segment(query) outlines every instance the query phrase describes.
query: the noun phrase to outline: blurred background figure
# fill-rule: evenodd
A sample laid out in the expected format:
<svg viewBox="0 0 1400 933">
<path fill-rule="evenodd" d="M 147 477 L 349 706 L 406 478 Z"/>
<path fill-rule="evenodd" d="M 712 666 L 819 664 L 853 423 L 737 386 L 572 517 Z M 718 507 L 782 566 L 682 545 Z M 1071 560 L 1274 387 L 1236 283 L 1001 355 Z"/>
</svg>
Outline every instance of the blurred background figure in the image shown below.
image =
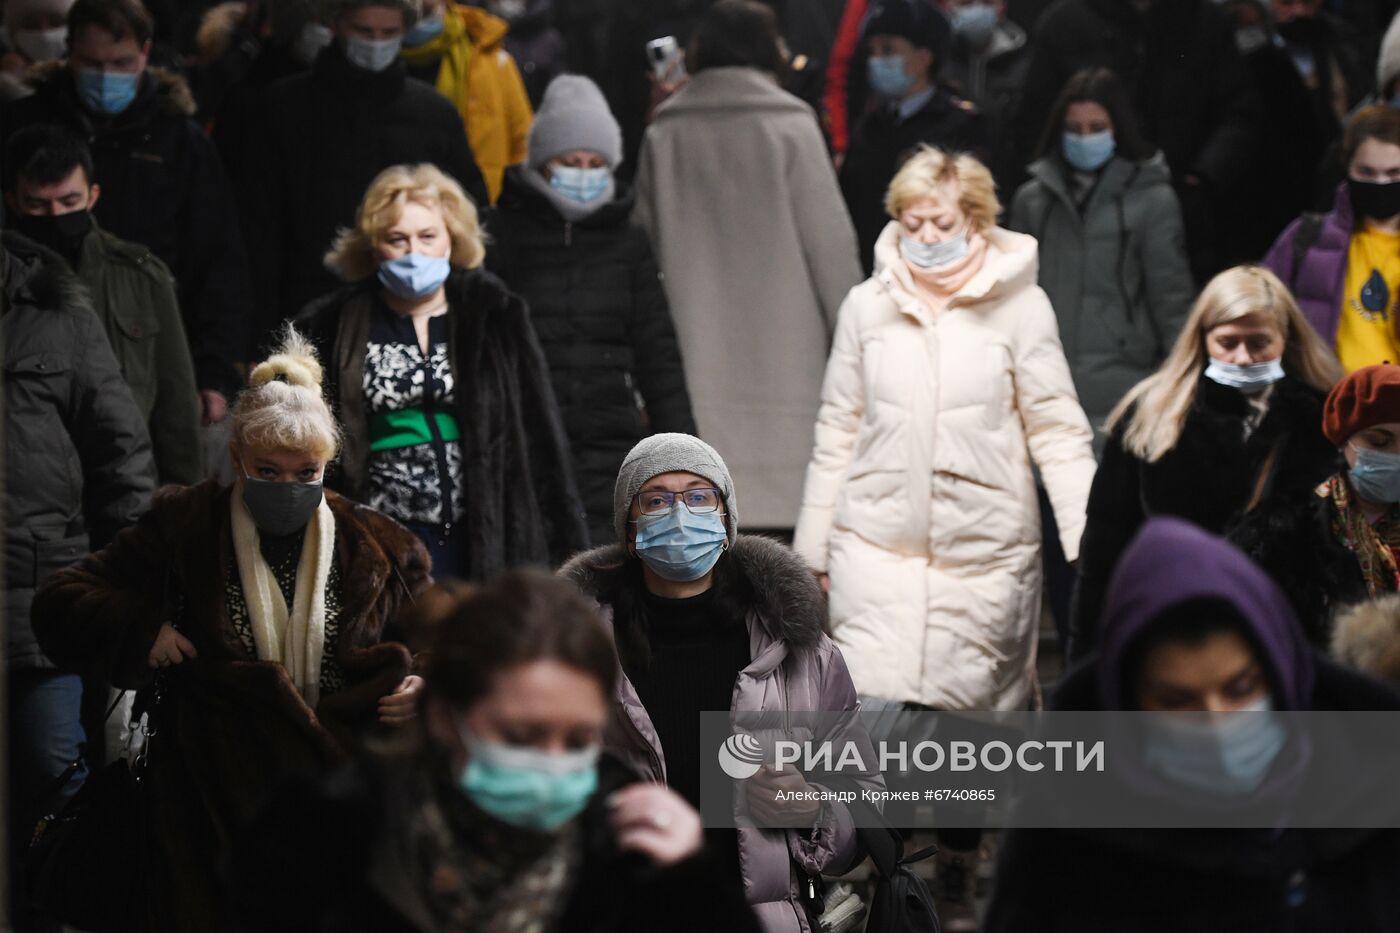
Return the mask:
<svg viewBox="0 0 1400 933">
<path fill-rule="evenodd" d="M 1352 370 L 1386 361 L 1400 361 L 1400 335 L 1396 309 L 1400 307 L 1400 109 L 1387 105 L 1375 105 L 1359 110 L 1348 123 L 1341 150 L 1348 177 L 1337 190 L 1333 209 L 1326 215 L 1305 214 L 1284 230 L 1264 261 L 1293 290 L 1310 324 L 1334 347 L 1345 369 Z"/>
<path fill-rule="evenodd" d="M 508 22 L 477 7 L 446 0 L 423 0 L 420 18 L 405 34 L 401 54 L 410 75 L 432 85 L 456 107 L 464 123 L 468 139 L 492 203 L 499 197 L 505 168 L 523 161 L 532 114 L 531 106 L 516 63 L 503 44 L 509 28 Z"/>
<path fill-rule="evenodd" d="M 554 78 L 565 70 L 567 46 L 563 35 L 557 27 L 556 0 L 473 0 L 471 5 L 481 7 L 509 25 L 503 47 L 516 62 L 532 106 L 538 107 L 548 86 Z"/>
<path fill-rule="evenodd" d="M 582 76 L 564 75 L 552 83 L 532 128 L 527 164 L 509 170 L 494 221 L 486 263 L 526 300 L 549 366 L 594 542 L 612 538 L 613 488 L 621 461 L 637 442 L 650 433 L 694 433 L 695 429 L 677 338 L 651 245 L 644 230 L 629 221 L 635 200 L 632 192 L 614 176 L 622 153 L 621 131 L 596 85 Z"/>
<path fill-rule="evenodd" d="M 659 108 L 641 153 L 634 218 L 651 235 L 675 318 L 691 399 L 701 435 L 731 454 L 736 477 L 753 499 L 749 512 L 753 528 L 792 528 L 825 359 L 840 302 L 860 277 L 856 242 L 817 123 L 809 107 L 779 87 L 777 74 L 783 66 L 775 18 L 766 7 L 748 0 L 722 0 L 712 8 L 695 37 L 686 61 L 692 80 Z"/>
<path fill-rule="evenodd" d="M 345 447 L 331 485 L 404 523 L 425 542 L 441 575 L 479 580 L 519 564 L 556 564 L 588 543 L 583 512 L 548 371 L 524 302 L 481 266 L 486 249 L 476 210 L 458 183 L 431 165 L 386 168 L 367 189 L 351 227 L 341 231 L 325 263 L 349 284 L 309 305 L 299 320 L 332 365 L 328 391 L 344 426 Z"/>
<path fill-rule="evenodd" d="M 1348 114 L 1369 89 L 1374 71 L 1376 54 L 1374 35 L 1362 35 L 1345 19 L 1328 11 L 1324 0 L 1270 0 L 1270 8 L 1276 32 L 1294 67 L 1308 89 L 1313 109 L 1332 137 L 1339 135 Z"/>
<path fill-rule="evenodd" d="M 1169 355 L 1158 370 L 1129 391 L 1109 416 L 1107 441 L 1089 499 L 1072 620 L 1070 655 L 1078 660 L 1101 644 L 1100 626 L 1108 587 L 1121 556 L 1148 518 L 1167 515 L 1186 519 L 1214 534 L 1224 534 L 1252 512 L 1266 512 L 1275 503 L 1309 495 L 1337 468 L 1336 448 L 1322 434 L 1322 401 L 1342 373 L 1334 356 L 1310 326 L 1279 279 L 1263 267 L 1243 266 L 1220 273 L 1203 289 Z"/>
<path fill-rule="evenodd" d="M 516 571 L 480 587 L 444 586 L 429 593 L 418 609 L 424 627 L 435 631 L 429 657 L 421 728 L 322 782 L 301 782 L 282 791 L 242 836 L 233 871 L 238 930 L 342 932 L 441 929 L 632 933 L 665 929 L 696 933 L 757 931 L 737 879 L 705 845 L 699 815 L 667 787 L 646 781 L 604 748 L 617 674 L 617 656 L 593 606 L 568 584 L 538 572 Z M 383 858 L 387 852 L 412 852 L 413 857 Z"/>
<path fill-rule="evenodd" d="M 990 172 L 972 157 L 925 149 L 908 161 L 891 183 L 886 200 L 889 221 L 876 246 L 876 275 L 852 290 L 843 307 L 826 375 L 794 547 L 829 590 L 831 629 L 869 709 L 910 703 L 933 709 L 1023 709 L 1033 701 L 1038 624 L 1041 613 L 1040 519 L 1033 468 L 1046 484 L 1068 560 L 1076 559 L 1094 465 L 1091 430 L 1077 400 L 1049 301 L 1036 283 L 1036 242 L 996 226 L 998 205 Z M 968 930 L 974 904 L 961 879 L 975 874 L 979 832 L 942 833 L 939 871 L 944 878 L 942 912 L 949 930 Z"/>
<path fill-rule="evenodd" d="M 64 58 L 67 54 L 67 14 L 74 0 L 7 0 L 0 12 L 0 103 L 28 95 L 33 89 L 23 81 L 25 72 L 32 67 Z"/>
<path fill-rule="evenodd" d="M 1142 139 L 1122 81 L 1105 68 L 1076 73 L 1061 94 L 1045 128 L 1039 159 L 1030 166 L 1031 179 L 1015 192 L 1007 227 L 1036 237 L 1040 255 L 1038 282 L 1050 298 L 1080 402 L 1096 432 L 1096 448 L 1102 448 L 1105 419 L 1125 393 L 1161 363 L 1185 321 L 1193 295 L 1180 210 L 1164 159 Z"/>
<path fill-rule="evenodd" d="M 1023 25 L 1009 16 L 1007 0 L 943 0 L 943 7 L 951 20 L 953 41 L 940 71 L 941 80 L 958 96 L 974 104 L 986 123 L 987 163 L 1003 194 L 1013 191 L 1024 169 L 1016 154 L 1014 120 L 1019 107 L 1030 59 L 1030 39 Z"/>
</svg>

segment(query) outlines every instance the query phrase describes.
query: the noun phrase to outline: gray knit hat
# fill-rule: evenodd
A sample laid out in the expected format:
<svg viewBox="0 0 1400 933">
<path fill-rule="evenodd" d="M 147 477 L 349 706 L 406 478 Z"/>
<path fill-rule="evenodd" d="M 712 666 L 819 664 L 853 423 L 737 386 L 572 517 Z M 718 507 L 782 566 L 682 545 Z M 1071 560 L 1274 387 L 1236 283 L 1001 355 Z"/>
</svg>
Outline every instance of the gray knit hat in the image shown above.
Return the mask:
<svg viewBox="0 0 1400 933">
<path fill-rule="evenodd" d="M 621 542 L 627 542 L 626 527 L 633 499 L 647 481 L 663 473 L 681 471 L 694 473 L 713 483 L 721 492 L 726 512 L 729 544 L 735 544 L 738 526 L 737 503 L 732 479 L 726 465 L 716 450 L 696 437 L 680 433 L 661 433 L 643 439 L 627 455 L 619 471 L 614 493 L 615 529 Z"/>
<path fill-rule="evenodd" d="M 593 81 L 581 75 L 565 74 L 555 78 L 547 88 L 540 106 L 536 112 L 528 141 L 527 166 L 537 169 L 553 158 L 573 150 L 586 150 L 599 153 L 613 170 L 623 161 L 622 132 L 602 93 Z"/>
</svg>

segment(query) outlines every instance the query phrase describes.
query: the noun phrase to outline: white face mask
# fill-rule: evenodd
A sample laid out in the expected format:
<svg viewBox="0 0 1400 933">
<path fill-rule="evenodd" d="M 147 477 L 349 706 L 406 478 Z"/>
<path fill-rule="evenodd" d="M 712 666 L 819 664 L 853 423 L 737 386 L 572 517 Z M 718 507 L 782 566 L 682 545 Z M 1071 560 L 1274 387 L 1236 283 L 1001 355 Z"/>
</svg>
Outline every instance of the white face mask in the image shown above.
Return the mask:
<svg viewBox="0 0 1400 933">
<path fill-rule="evenodd" d="M 937 243 L 924 243 L 906 234 L 900 233 L 900 251 L 903 258 L 910 264 L 922 270 L 931 270 L 946 266 L 963 258 L 967 255 L 969 247 L 965 230 L 948 239 Z"/>
<path fill-rule="evenodd" d="M 1205 371 L 1206 376 L 1219 384 L 1240 390 L 1246 393 L 1258 392 L 1281 380 L 1285 375 L 1281 358 L 1254 364 L 1231 364 L 1212 359 L 1208 364 Z"/>
<path fill-rule="evenodd" d="M 33 63 L 43 63 L 63 58 L 67 50 L 67 26 L 49 30 L 16 30 L 11 36 L 16 47 Z"/>
<path fill-rule="evenodd" d="M 355 66 L 373 72 L 382 72 L 391 66 L 397 59 L 402 45 L 402 36 L 398 36 L 382 40 L 367 40 L 354 37 L 345 40 L 346 58 Z"/>
</svg>

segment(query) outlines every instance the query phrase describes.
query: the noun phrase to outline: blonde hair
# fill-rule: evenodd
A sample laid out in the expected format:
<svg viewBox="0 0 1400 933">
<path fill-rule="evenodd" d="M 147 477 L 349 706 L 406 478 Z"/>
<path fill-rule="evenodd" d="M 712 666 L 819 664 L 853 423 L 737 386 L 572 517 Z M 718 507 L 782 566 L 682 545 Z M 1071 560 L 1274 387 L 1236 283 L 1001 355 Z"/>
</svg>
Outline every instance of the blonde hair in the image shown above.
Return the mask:
<svg viewBox="0 0 1400 933">
<path fill-rule="evenodd" d="M 1156 462 L 1175 447 L 1195 397 L 1198 380 L 1206 364 L 1205 336 L 1214 328 L 1254 314 L 1276 327 L 1284 338 L 1283 367 L 1289 375 L 1322 392 L 1328 392 L 1344 373 L 1335 355 L 1307 322 L 1292 295 L 1272 271 L 1257 265 L 1241 265 L 1216 274 L 1201 293 L 1171 351 L 1157 371 L 1130 390 L 1109 415 L 1106 426 L 1110 432 L 1126 418 L 1123 448 L 1146 462 Z"/>
<path fill-rule="evenodd" d="M 290 323 L 283 330 L 281 345 L 273 355 L 253 369 L 247 386 L 238 396 L 231 416 L 231 439 L 237 449 L 283 450 L 306 454 L 328 462 L 336 456 L 340 445 L 341 431 L 322 393 L 323 371 L 313 347 Z"/>
<path fill-rule="evenodd" d="M 451 242 L 450 261 L 461 268 L 477 268 L 485 258 L 484 237 L 476 208 L 459 183 L 433 165 L 425 163 L 417 165 L 398 165 L 387 168 L 372 181 L 357 210 L 354 227 L 340 229 L 331 249 L 323 259 L 326 267 L 348 281 L 354 282 L 369 278 L 376 273 L 380 262 L 374 250 L 389 229 L 399 220 L 404 205 L 411 202 L 439 210 Z"/>
<path fill-rule="evenodd" d="M 956 186 L 959 207 L 969 218 L 975 231 L 982 234 L 994 226 L 1001 209 L 991 173 L 978 159 L 966 153 L 950 153 L 924 144 L 920 149 L 903 164 L 889 185 L 885 199 L 885 208 L 890 217 L 897 220 L 908 206 L 921 199 L 935 197 L 943 184 Z"/>
</svg>

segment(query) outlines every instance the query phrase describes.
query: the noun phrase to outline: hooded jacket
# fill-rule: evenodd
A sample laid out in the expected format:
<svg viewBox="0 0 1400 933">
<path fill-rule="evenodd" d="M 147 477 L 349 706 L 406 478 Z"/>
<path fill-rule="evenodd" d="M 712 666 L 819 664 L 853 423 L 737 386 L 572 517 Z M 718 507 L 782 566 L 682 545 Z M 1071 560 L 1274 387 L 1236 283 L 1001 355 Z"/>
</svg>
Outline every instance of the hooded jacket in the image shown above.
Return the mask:
<svg viewBox="0 0 1400 933">
<path fill-rule="evenodd" d="M 1263 261 L 1292 290 L 1304 315 L 1329 346 L 1335 347 L 1337 330 L 1340 323 L 1350 241 L 1355 228 L 1355 218 L 1347 188 L 1344 183 L 1338 189 L 1332 210 L 1320 218 L 1307 214 L 1293 221 L 1279 236 Z M 1299 242 L 1304 225 L 1310 226 L 1311 242 Z"/>
<path fill-rule="evenodd" d="M 763 538 L 741 536 L 721 560 L 732 562 L 738 582 L 735 593 L 720 593 L 743 616 L 749 632 L 752 662 L 740 672 L 734 686 L 732 711 L 754 712 L 855 710 L 856 694 L 840 651 L 822 631 L 823 607 L 821 594 L 810 572 L 783 546 Z M 739 858 L 746 896 L 766 933 L 792 933 L 809 930 L 797 887 L 802 874 L 840 875 L 851 869 L 860 858 L 853 819 L 845 804 L 826 803 L 813 831 L 738 829 Z M 604 743 L 634 771 L 652 781 L 666 781 L 666 761 L 657 732 L 633 685 L 624 674 L 619 680 L 614 711 Z M 609 545 L 574 557 L 559 573 L 601 604 L 606 622 L 612 625 L 612 606 L 631 558 L 620 545 Z M 878 772 L 868 770 L 853 779 L 864 790 L 884 787 Z M 832 734 L 813 741 L 831 741 L 839 747 L 846 737 Z M 849 729 L 861 729 L 857 720 Z"/>
<path fill-rule="evenodd" d="M 703 70 L 659 108 L 646 136 L 637 173 L 635 219 L 651 236 L 670 301 L 700 435 L 722 453 L 746 499 L 750 527 L 787 528 L 794 524 L 822 374 L 841 299 L 861 279 L 855 237 L 812 109 L 779 87 L 774 77 L 752 68 L 724 67 Z"/>
<path fill-rule="evenodd" d="M 102 547 L 146 509 L 154 488 L 155 470 L 146 423 L 123 379 L 107 338 L 78 281 L 57 255 L 7 230 L 0 241 L 0 272 L 4 272 L 0 337 L 4 366 L 3 412 L 5 549 L 4 570 L 5 660 L 10 670 L 54 667 L 35 639 L 30 617 L 35 590 L 59 569 L 75 563 L 94 546 Z"/>
<path fill-rule="evenodd" d="M 984 49 L 976 50 L 956 34 L 949 54 L 940 71 L 940 77 L 955 93 L 976 105 L 988 126 L 987 135 L 991 145 L 989 167 L 993 172 L 1000 192 L 1013 191 L 1023 172 L 1023 164 L 1016 158 L 1014 122 L 1024 88 L 1030 60 L 1030 38 L 1024 28 L 1010 18 L 1002 18 Z"/>
<path fill-rule="evenodd" d="M 940 314 L 933 314 L 916 294 L 908 268 L 898 252 L 899 226 L 891 222 L 876 247 L 877 273 L 852 291 L 843 307 L 825 381 L 794 548 L 814 571 L 831 574 L 831 626 L 862 694 L 950 709 L 1020 709 L 1028 698 L 1035 660 L 1035 631 L 1040 616 L 1041 526 L 1033 465 L 1049 493 L 1067 559 L 1076 559 L 1094 467 L 1091 430 L 1078 402 L 1046 295 L 1036 284 L 1037 254 L 1033 238 L 997 228 L 988 230 L 986 262 Z"/>
<path fill-rule="evenodd" d="M 1159 155 L 1138 163 L 1115 157 L 1102 170 L 1082 209 L 1071 196 L 1066 162 L 1055 154 L 1031 164 L 1031 178 L 1015 193 L 1007 226 L 1037 238 L 1040 255 L 1039 282 L 1052 303 L 1078 395 L 1095 431 L 1100 433 L 1110 411 L 1130 388 L 1154 372 L 1169 350 L 1186 319 L 1194 294 L 1179 206 L 1164 159 Z"/>
<path fill-rule="evenodd" d="M 110 119 L 95 118 L 78 99 L 72 70 L 56 61 L 33 71 L 34 94 L 0 109 L 0 138 L 7 140 L 17 129 L 36 124 L 59 124 L 87 140 L 94 162 L 93 180 L 103 191 L 93 214 L 103 227 L 119 238 L 146 246 L 168 267 L 175 278 L 199 388 L 217 390 L 231 398 L 241 383 L 233 363 L 247 359 L 245 321 L 251 310 L 248 270 L 235 207 L 217 150 L 191 118 L 196 106 L 184 78 L 158 68 L 149 69 L 140 81 L 136 98 L 126 110 Z"/>
<path fill-rule="evenodd" d="M 524 166 L 508 170 L 504 190 L 492 222 L 487 264 L 525 299 L 547 360 L 594 541 L 613 538 L 613 487 L 624 457 L 639 440 L 655 432 L 696 433 L 674 324 L 650 243 L 642 229 L 628 221 L 634 199 L 626 189 L 580 222 L 568 223 L 546 197 L 523 181 Z"/>
<path fill-rule="evenodd" d="M 1005 835 L 999 857 L 996 886 L 984 928 L 991 933 L 1072 933 L 1130 930 L 1152 933 L 1185 930 L 1202 933 L 1379 933 L 1393 930 L 1400 902 L 1393 879 L 1400 864 L 1400 831 L 1382 830 L 1035 830 L 1013 829 Z M 1169 609 L 1195 599 L 1223 600 L 1245 622 L 1268 673 L 1277 709 L 1400 710 L 1400 694 L 1320 658 L 1306 642 L 1280 589 L 1239 551 L 1187 522 L 1163 517 L 1150 521 L 1125 555 L 1113 581 L 1102 652 L 1070 673 L 1051 703 L 1061 710 L 1131 709 L 1124 659 L 1153 621 Z M 1124 772 L 1120 794 L 1147 796 L 1171 807 L 1170 783 L 1153 772 Z M 1284 749 L 1263 786 L 1278 782 L 1300 752 L 1291 744 Z"/>
</svg>

